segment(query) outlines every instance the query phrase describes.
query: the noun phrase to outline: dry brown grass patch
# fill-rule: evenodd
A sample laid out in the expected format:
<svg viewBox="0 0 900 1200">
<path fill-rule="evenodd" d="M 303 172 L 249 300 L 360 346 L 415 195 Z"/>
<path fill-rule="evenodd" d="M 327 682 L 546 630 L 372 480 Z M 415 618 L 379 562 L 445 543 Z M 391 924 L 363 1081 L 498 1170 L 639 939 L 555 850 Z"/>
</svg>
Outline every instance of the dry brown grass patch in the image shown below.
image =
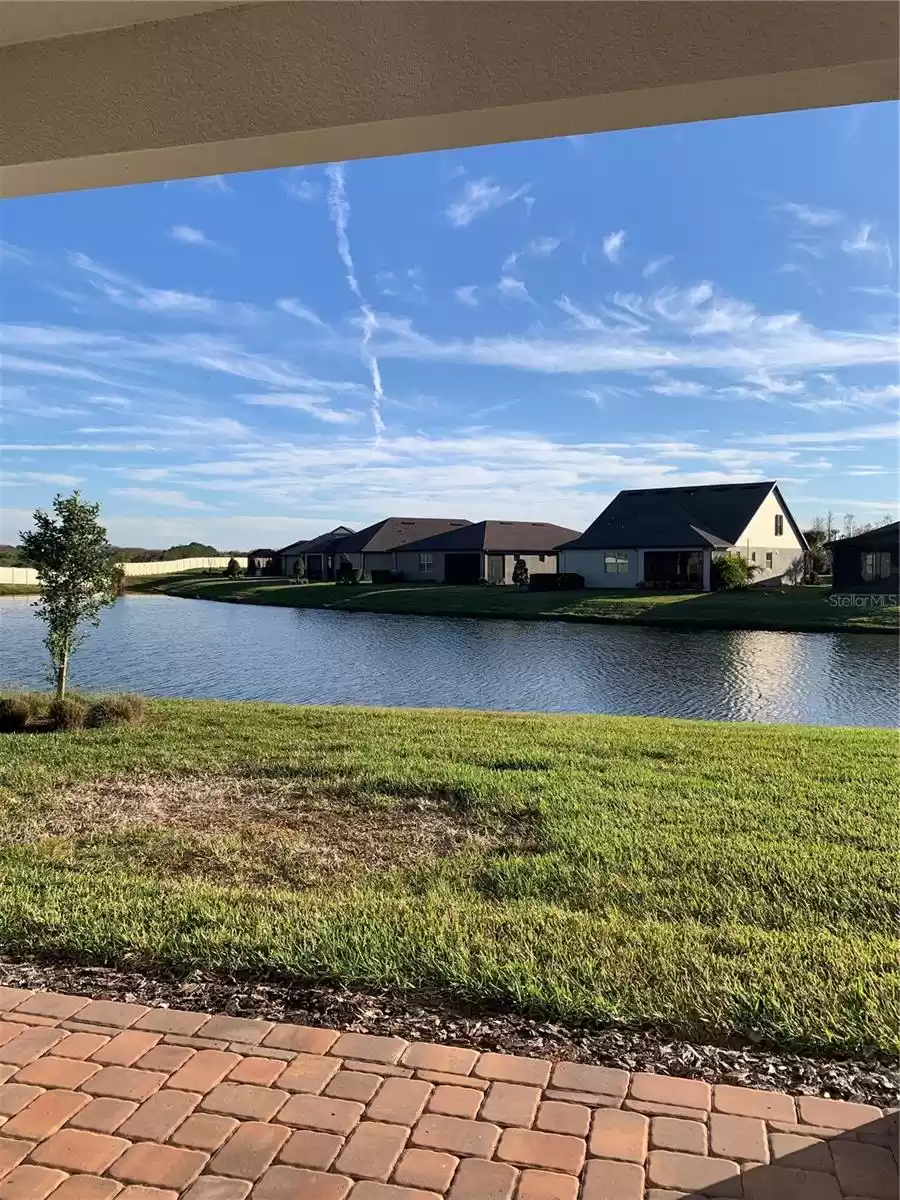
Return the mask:
<svg viewBox="0 0 900 1200">
<path fill-rule="evenodd" d="M 510 830 L 487 831 L 455 804 L 451 793 L 411 796 L 385 804 L 361 793 L 354 803 L 352 785 L 315 780 L 251 777 L 150 776 L 135 778 L 114 777 L 81 782 L 55 795 L 47 808 L 17 821 L 10 838 L 14 841 L 57 839 L 78 843 L 81 848 L 150 830 L 173 839 L 184 837 L 192 844 L 191 869 L 203 875 L 218 875 L 235 870 L 232 855 L 222 858 L 221 843 L 238 841 L 248 853 L 243 875 L 270 880 L 287 875 L 343 872 L 357 867 L 375 871 L 417 865 L 469 849 L 490 849 L 510 844 Z"/>
</svg>

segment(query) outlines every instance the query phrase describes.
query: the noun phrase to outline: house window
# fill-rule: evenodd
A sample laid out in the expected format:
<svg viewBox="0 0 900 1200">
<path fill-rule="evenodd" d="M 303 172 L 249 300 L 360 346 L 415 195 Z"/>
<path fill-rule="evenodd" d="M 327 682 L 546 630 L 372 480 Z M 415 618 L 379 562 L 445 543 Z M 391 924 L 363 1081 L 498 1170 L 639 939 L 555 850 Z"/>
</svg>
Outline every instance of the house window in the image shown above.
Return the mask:
<svg viewBox="0 0 900 1200">
<path fill-rule="evenodd" d="M 542 554 L 541 554 L 537 557 L 539 557 L 539 562 L 544 563 L 546 559 L 546 555 Z"/>
<path fill-rule="evenodd" d="M 604 570 L 606 574 L 627 574 L 629 569 L 627 553 L 609 553 L 604 556 Z"/>
<path fill-rule="evenodd" d="M 774 520 L 774 530 L 775 536 L 782 536 L 784 528 L 784 518 L 782 514 L 776 514 Z"/>
<path fill-rule="evenodd" d="M 751 554 L 751 563 L 755 563 L 757 559 L 757 555 L 756 551 L 752 551 Z"/>
<path fill-rule="evenodd" d="M 861 574 L 863 579 L 867 581 L 891 577 L 891 557 L 889 552 L 861 553 Z"/>
<path fill-rule="evenodd" d="M 773 565 L 773 552 L 769 551 L 771 552 L 766 552 L 765 561 L 766 568 L 772 569 Z"/>
<path fill-rule="evenodd" d="M 419 573 L 431 573 L 433 570 L 433 557 L 431 553 L 419 553 Z"/>
</svg>

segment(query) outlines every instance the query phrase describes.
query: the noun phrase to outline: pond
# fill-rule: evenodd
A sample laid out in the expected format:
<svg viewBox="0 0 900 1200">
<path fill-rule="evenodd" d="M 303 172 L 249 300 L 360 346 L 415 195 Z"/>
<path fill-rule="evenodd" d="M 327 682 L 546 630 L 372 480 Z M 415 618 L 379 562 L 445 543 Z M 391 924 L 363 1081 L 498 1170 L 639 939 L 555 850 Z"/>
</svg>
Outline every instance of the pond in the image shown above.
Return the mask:
<svg viewBox="0 0 900 1200">
<path fill-rule="evenodd" d="M 873 634 L 700 631 L 351 613 L 228 604 L 159 596 L 126 596 L 107 612 L 73 659 L 71 685 L 93 691 L 133 691 L 158 696 L 404 707 L 453 707 L 519 711 L 605 713 L 805 724 L 893 726 L 898 709 L 898 647 L 895 638 Z M 42 629 L 27 597 L 0 598 L 0 687 L 48 688 Z"/>
</svg>

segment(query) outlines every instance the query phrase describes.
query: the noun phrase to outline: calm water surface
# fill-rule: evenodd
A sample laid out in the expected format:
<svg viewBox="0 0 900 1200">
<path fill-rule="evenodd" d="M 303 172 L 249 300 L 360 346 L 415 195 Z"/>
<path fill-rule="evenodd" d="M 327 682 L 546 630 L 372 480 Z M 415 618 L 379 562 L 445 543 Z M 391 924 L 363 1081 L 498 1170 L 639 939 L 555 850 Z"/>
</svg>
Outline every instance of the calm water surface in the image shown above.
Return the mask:
<svg viewBox="0 0 900 1200">
<path fill-rule="evenodd" d="M 413 617 L 243 606 L 159 596 L 127 596 L 107 611 L 73 659 L 72 685 L 87 690 L 127 690 L 158 696 L 407 707 L 448 707 L 669 716 L 747 721 L 894 726 L 898 709 L 898 647 L 895 639 L 880 635 L 702 631 Z M 43 630 L 26 597 L 0 598 L 0 687 L 47 687 Z"/>
</svg>

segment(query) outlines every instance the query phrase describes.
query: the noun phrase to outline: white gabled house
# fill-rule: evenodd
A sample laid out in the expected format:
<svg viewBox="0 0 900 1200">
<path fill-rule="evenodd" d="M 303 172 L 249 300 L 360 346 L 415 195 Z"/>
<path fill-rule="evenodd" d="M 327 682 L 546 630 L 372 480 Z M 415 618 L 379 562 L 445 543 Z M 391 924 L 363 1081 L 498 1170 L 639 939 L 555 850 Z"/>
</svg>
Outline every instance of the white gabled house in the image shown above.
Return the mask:
<svg viewBox="0 0 900 1200">
<path fill-rule="evenodd" d="M 809 548 L 775 481 L 751 483 L 659 488 L 621 491 L 582 535 L 558 547 L 559 571 L 582 574 L 588 588 L 681 588 L 709 591 L 713 559 L 722 553 L 739 552 L 755 569 L 753 583 L 775 585 L 800 579 Z"/>
</svg>

